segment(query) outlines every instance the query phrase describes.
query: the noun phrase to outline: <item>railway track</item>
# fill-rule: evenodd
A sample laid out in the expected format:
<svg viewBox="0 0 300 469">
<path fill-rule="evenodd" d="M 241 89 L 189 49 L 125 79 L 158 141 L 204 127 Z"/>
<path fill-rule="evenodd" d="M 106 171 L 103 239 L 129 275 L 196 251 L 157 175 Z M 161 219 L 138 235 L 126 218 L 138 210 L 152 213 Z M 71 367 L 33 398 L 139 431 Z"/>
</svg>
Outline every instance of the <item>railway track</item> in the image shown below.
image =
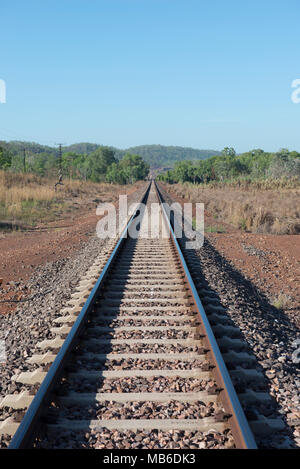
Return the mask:
<svg viewBox="0 0 300 469">
<path fill-rule="evenodd" d="M 157 238 L 146 237 L 148 230 L 145 216 L 138 225 L 139 235 L 137 239 L 121 237 L 97 265 L 92 266 L 87 279 L 83 279 L 73 300 L 56 321 L 57 327 L 51 329 L 54 338 L 40 344 L 41 353 L 27 359 L 33 370 L 16 376 L 15 380 L 28 386 L 28 390 L 18 394 L 6 396 L 0 406 L 15 409 L 15 418 L 10 418 L 0 424 L 0 432 L 13 435 L 10 448 L 40 447 L 45 448 L 82 447 L 111 448 L 196 448 L 217 447 L 256 448 L 254 435 L 280 429 L 281 422 L 275 422 L 256 412 L 254 418 L 248 422 L 243 409 L 259 409 L 260 403 L 270 400 L 269 394 L 260 391 L 259 384 L 261 377 L 233 327 L 227 325 L 223 312 L 209 292 L 192 280 L 193 256 L 188 259 L 190 271 L 185 260 L 188 255 L 179 245 L 162 207 L 161 222 L 172 231 L 169 239 L 163 239 L 160 225 Z M 143 198 L 144 203 L 161 202 L 161 193 L 152 181 Z M 124 231 L 131 229 L 139 218 L 133 215 Z M 206 312 L 198 295 L 199 290 Z"/>
</svg>

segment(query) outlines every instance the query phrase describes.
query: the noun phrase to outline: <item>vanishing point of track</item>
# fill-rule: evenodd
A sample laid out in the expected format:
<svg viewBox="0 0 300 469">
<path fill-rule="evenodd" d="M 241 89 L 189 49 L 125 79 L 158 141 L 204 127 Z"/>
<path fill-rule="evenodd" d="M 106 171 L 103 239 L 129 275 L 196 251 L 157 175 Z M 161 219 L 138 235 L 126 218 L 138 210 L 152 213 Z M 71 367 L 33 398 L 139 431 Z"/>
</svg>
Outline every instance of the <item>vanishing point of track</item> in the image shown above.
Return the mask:
<svg viewBox="0 0 300 469">
<path fill-rule="evenodd" d="M 67 434 L 78 440 L 78 447 L 88 447 L 91 433 L 101 444 L 101 435 L 106 431 L 112 436 L 129 433 L 134 442 L 134 435 L 151 436 L 154 431 L 162 435 L 177 434 L 177 438 L 192 436 L 193 448 L 200 444 L 204 435 L 211 431 L 220 441 L 231 439 L 235 448 L 257 448 L 252 429 L 267 426 L 266 419 L 249 424 L 241 404 L 254 398 L 255 392 L 246 386 L 256 374 L 249 366 L 239 366 L 246 359 L 239 342 L 222 322 L 222 311 L 210 301 L 210 292 L 201 291 L 209 312 L 205 312 L 181 248 L 164 209 L 161 204 L 160 209 L 161 222 L 171 231 L 168 239 L 161 237 L 161 223 L 157 238 L 142 236 L 147 228 L 143 218 L 138 226 L 140 235 L 137 239 L 123 236 L 136 222 L 139 213 L 133 214 L 119 240 L 112 246 L 107 259 L 94 272 L 93 278 L 84 279 L 76 297 L 78 301 L 56 320 L 58 327 L 51 329 L 56 337 L 46 343 L 41 354 L 32 356 L 29 360 L 30 365 L 40 366 L 37 370 L 21 374 L 18 381 L 32 386 L 32 391 L 6 397 L 0 405 L 26 411 L 20 423 L 11 418 L 2 424 L 1 431 L 14 434 L 9 448 L 44 447 L 68 447 Z M 239 380 L 244 382 L 243 393 L 237 395 L 222 354 L 224 348 Z M 149 184 L 142 201 L 147 204 L 162 202 L 160 190 L 154 181 Z"/>
</svg>

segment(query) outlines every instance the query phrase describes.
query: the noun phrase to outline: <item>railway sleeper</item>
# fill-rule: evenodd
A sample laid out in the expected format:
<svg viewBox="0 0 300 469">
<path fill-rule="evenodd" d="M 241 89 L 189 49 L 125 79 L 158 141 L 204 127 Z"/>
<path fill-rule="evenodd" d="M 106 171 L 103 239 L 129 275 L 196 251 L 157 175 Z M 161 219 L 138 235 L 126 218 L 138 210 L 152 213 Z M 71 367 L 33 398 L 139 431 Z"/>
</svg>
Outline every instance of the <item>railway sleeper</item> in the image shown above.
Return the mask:
<svg viewBox="0 0 300 469">
<path fill-rule="evenodd" d="M 191 300 L 188 298 L 177 297 L 175 298 L 135 298 L 137 299 L 129 298 L 125 298 L 123 297 L 119 299 L 117 298 L 105 298 L 100 301 L 99 305 L 103 307 L 108 306 L 124 306 L 128 304 L 131 306 L 135 306 L 144 305 L 150 303 L 157 305 L 157 308 L 159 308 L 161 303 L 167 303 L 171 305 L 175 304 L 176 305 L 187 305 L 191 306 Z"/>
<path fill-rule="evenodd" d="M 118 272 L 113 278 L 114 282 L 119 281 L 128 281 L 130 280 L 143 282 L 147 281 L 151 281 L 151 285 L 154 281 L 165 283 L 173 283 L 174 281 L 181 285 L 182 285 L 182 281 L 184 277 L 182 273 L 181 275 L 179 270 L 178 273 L 167 272 L 162 272 L 161 274 L 155 273 L 151 273 L 147 271 L 142 276 L 141 273 L 136 273 L 126 272 L 122 273 Z"/>
<path fill-rule="evenodd" d="M 185 287 L 182 282 L 166 284 L 159 282 L 154 282 L 150 284 L 140 284 L 136 282 L 124 283 L 123 284 L 119 283 L 110 282 L 108 286 L 103 288 L 103 294 L 111 292 L 120 293 L 120 292 L 129 293 L 141 292 L 141 290 L 147 290 L 151 291 L 155 291 L 155 293 L 162 293 L 166 292 L 169 294 L 176 295 L 176 293 L 181 293 L 181 291 L 186 291 Z"/>
<path fill-rule="evenodd" d="M 119 259 L 115 262 L 114 267 L 115 268 L 137 269 L 148 269 L 148 268 L 152 270 L 156 269 L 159 271 L 164 270 L 170 268 L 173 270 L 180 264 L 173 259 L 157 259 L 157 257 L 153 257 L 153 259 L 137 260 L 131 260 L 131 261 L 124 259 Z"/>
<path fill-rule="evenodd" d="M 172 305 L 172 307 L 164 306 L 145 306 L 135 307 L 123 305 L 119 306 L 112 307 L 112 306 L 105 307 L 100 306 L 95 308 L 95 312 L 92 314 L 107 314 L 123 312 L 137 312 L 141 314 L 149 312 L 157 312 L 159 315 L 163 312 L 167 312 L 171 311 L 183 314 L 187 314 L 191 309 L 183 305 L 184 306 L 176 306 Z"/>
<path fill-rule="evenodd" d="M 64 323 L 69 325 L 74 323 L 78 316 L 76 315 L 71 315 L 73 314 L 66 316 L 62 316 L 55 319 L 54 320 L 53 322 L 57 324 L 62 324 Z"/>
<path fill-rule="evenodd" d="M 85 379 L 91 382 L 97 381 L 101 378 L 119 378 L 142 377 L 146 378 L 161 377 L 176 377 L 187 378 L 210 379 L 213 377 L 210 371 L 204 371 L 200 368 L 194 368 L 190 370 L 171 370 L 167 369 L 163 370 L 158 370 L 154 369 L 150 370 L 138 370 L 140 369 L 132 370 L 96 370 L 82 371 L 72 372 L 68 374 L 68 380 L 69 382 L 73 380 L 78 381 Z"/>
<path fill-rule="evenodd" d="M 118 299 L 120 300 L 125 299 L 126 301 L 133 300 L 139 300 L 140 296 L 144 303 L 148 299 L 153 300 L 155 294 L 155 298 L 158 302 L 165 301 L 171 301 L 173 302 L 177 299 L 183 300 L 187 300 L 189 297 L 188 293 L 183 289 L 181 290 L 183 291 L 177 290 L 171 293 L 166 289 L 163 291 L 155 291 L 151 289 L 150 291 L 126 290 L 118 289 L 109 290 L 103 291 L 101 295 L 101 299 L 106 300 L 114 300 Z"/>
<path fill-rule="evenodd" d="M 209 394 L 205 391 L 189 392 L 172 392 L 166 391 L 164 392 L 140 392 L 136 393 L 132 392 L 120 393 L 122 392 L 108 393 L 91 393 L 71 392 L 66 395 L 53 397 L 55 401 L 64 406 L 84 406 L 99 402 L 109 401 L 110 402 L 133 402 L 137 401 L 160 402 L 167 402 L 171 400 L 186 402 L 201 401 L 205 403 L 212 402 L 217 402 L 219 398 L 217 394 Z M 24 391 L 19 394 L 6 395 L 0 403 L 0 408 L 12 408 L 15 410 L 23 410 L 29 407 L 34 397 L 28 391 Z M 267 402 L 272 400 L 268 393 L 260 392 L 256 392 L 248 388 L 244 393 L 239 393 L 239 399 L 244 403 Z"/>
<path fill-rule="evenodd" d="M 161 263 L 172 263 L 177 260 L 175 255 L 170 253 L 171 254 L 160 254 L 152 253 L 152 255 L 148 254 L 136 253 L 135 254 L 131 256 L 127 254 L 126 255 L 122 254 L 120 255 L 119 260 L 120 262 L 135 263 L 137 263 L 136 262 L 140 264 L 150 262 Z"/>
<path fill-rule="evenodd" d="M 93 430 L 97 431 L 101 431 L 105 428 L 112 430 L 130 430 L 134 431 L 141 430 L 151 430 L 168 431 L 172 430 L 189 431 L 198 431 L 203 432 L 213 430 L 218 432 L 222 432 L 229 428 L 228 422 L 216 422 L 215 418 L 210 417 L 199 419 L 130 419 L 126 420 L 121 419 L 117 420 L 76 420 L 60 419 L 54 424 L 47 424 L 47 432 L 50 436 L 53 431 L 55 435 L 58 430 L 83 431 Z"/>
<path fill-rule="evenodd" d="M 230 317 L 229 319 L 228 316 L 220 313 L 216 313 L 214 312 L 212 313 L 207 313 L 207 316 L 209 320 L 210 324 L 212 324 L 212 323 L 216 325 L 219 324 L 226 325 L 226 324 L 230 325 L 231 323 Z"/>
<path fill-rule="evenodd" d="M 249 418 L 249 424 L 252 430 L 255 435 L 266 436 L 271 434 L 277 432 L 281 431 L 285 429 L 285 424 L 283 420 L 284 419 L 279 418 L 273 419 L 272 418 L 268 418 L 260 414 L 257 420 L 250 420 Z"/>
<path fill-rule="evenodd" d="M 84 393 L 72 392 L 64 396 L 59 396 L 54 399 L 60 404 L 67 407 L 77 406 L 85 406 L 97 402 L 106 402 L 104 401 L 114 402 L 167 402 L 171 401 L 188 402 L 200 401 L 205 403 L 212 402 L 217 402 L 218 398 L 217 394 L 210 395 L 205 391 L 200 391 L 196 392 L 141 392 L 135 393 L 131 392 L 121 393 Z"/>
<path fill-rule="evenodd" d="M 113 315 L 108 315 L 102 316 L 97 314 L 91 316 L 91 323 L 96 324 L 100 321 L 109 322 L 115 320 L 122 320 L 120 321 L 132 320 L 141 322 L 146 321 L 167 321 L 165 322 L 171 321 L 184 322 L 188 320 L 189 324 L 196 325 L 191 323 L 197 320 L 197 315 L 192 313 L 190 314 L 183 314 L 179 316 L 161 315 L 145 315 L 141 316 L 131 315 L 124 315 L 126 314 L 120 315 L 117 314 Z"/>
<path fill-rule="evenodd" d="M 219 325 L 212 325 L 211 327 L 216 337 L 216 338 L 226 336 L 234 338 L 234 337 L 237 338 L 241 336 L 241 332 L 239 328 L 238 327 L 221 325 L 217 324 Z"/>
</svg>

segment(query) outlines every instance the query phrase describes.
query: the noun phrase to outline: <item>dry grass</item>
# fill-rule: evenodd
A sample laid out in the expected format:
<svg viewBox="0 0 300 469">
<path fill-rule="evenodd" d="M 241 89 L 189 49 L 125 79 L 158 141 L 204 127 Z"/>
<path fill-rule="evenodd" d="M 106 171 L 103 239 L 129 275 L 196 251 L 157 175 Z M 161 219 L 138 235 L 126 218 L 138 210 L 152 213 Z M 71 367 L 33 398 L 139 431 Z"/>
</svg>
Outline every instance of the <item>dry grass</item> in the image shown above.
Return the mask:
<svg viewBox="0 0 300 469">
<path fill-rule="evenodd" d="M 296 234 L 300 233 L 300 190 L 299 186 L 294 188 L 279 187 L 275 189 L 271 189 L 269 183 L 264 184 L 266 188 L 262 188 L 262 184 L 256 184 L 244 186 L 239 186 L 226 184 L 222 186 L 218 183 L 217 185 L 194 185 L 186 183 L 167 186 L 180 197 L 192 202 L 201 202 L 205 204 L 205 208 L 215 220 L 229 223 L 243 230 L 258 233 L 287 234 Z"/>
<path fill-rule="evenodd" d="M 56 192 L 54 189 L 55 180 L 51 180 L 43 178 L 30 174 L 22 174 L 0 171 L 0 221 L 2 225 L 7 226 L 6 222 L 14 222 L 16 225 L 21 224 L 26 224 L 33 225 L 40 221 L 50 221 L 54 219 L 65 211 L 69 212 L 74 209 L 84 205 L 85 207 L 102 201 L 113 201 L 118 194 L 125 191 L 124 186 L 111 185 L 106 183 L 94 183 L 75 180 L 64 180 L 63 185 L 59 185 Z"/>
<path fill-rule="evenodd" d="M 278 296 L 274 297 L 272 301 L 272 305 L 277 309 L 279 310 L 283 310 L 287 309 L 292 306 L 292 302 L 290 297 L 287 295 L 283 293 L 280 293 Z"/>
<path fill-rule="evenodd" d="M 202 187 L 207 188 L 217 188 L 224 189 L 224 187 L 228 188 L 232 188 L 252 191 L 256 189 L 261 190 L 269 190 L 273 191 L 279 189 L 300 189 L 300 182 L 299 177 L 296 176 L 292 178 L 285 178 L 285 177 L 274 179 L 276 178 L 258 179 L 242 178 L 232 179 L 223 181 L 212 181 L 205 184 L 201 184 Z"/>
</svg>

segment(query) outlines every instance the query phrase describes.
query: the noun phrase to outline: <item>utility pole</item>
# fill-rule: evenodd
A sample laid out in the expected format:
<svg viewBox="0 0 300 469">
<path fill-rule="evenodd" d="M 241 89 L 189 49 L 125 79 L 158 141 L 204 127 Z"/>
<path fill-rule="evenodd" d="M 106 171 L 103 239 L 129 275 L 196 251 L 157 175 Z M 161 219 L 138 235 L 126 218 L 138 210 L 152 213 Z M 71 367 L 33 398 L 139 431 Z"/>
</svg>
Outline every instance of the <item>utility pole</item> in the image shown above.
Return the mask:
<svg viewBox="0 0 300 469">
<path fill-rule="evenodd" d="M 62 147 L 63 143 L 57 143 L 54 145 L 58 145 L 59 147 L 58 151 L 59 153 L 59 173 L 62 174 Z"/>
<path fill-rule="evenodd" d="M 57 185 L 63 185 L 62 179 L 63 181 L 62 166 L 62 143 L 55 144 L 59 146 L 59 165 L 58 178 L 58 182 L 57 182 L 54 187 L 56 192 Z"/>
<path fill-rule="evenodd" d="M 62 145 L 61 143 L 57 143 L 59 144 L 55 144 L 59 146 L 59 171 L 62 172 Z"/>
</svg>

